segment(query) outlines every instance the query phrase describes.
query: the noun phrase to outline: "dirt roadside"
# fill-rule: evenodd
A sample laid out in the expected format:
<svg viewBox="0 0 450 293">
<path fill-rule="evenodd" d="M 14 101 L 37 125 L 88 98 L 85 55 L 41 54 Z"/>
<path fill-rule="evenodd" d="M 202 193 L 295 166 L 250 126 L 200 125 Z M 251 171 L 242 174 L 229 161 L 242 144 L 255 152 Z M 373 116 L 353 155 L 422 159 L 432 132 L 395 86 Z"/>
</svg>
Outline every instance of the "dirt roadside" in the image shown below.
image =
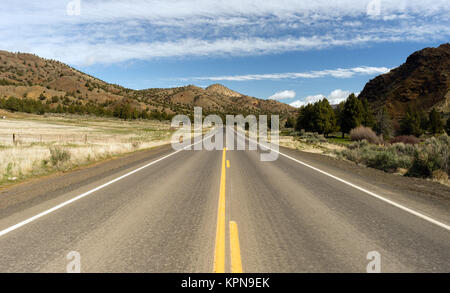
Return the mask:
<svg viewBox="0 0 450 293">
<path fill-rule="evenodd" d="M 401 176 L 401 175 L 387 173 L 383 171 L 358 165 L 352 162 L 338 159 L 331 156 L 315 153 L 300 151 L 284 147 L 280 147 L 280 151 L 286 154 L 293 156 L 324 171 L 329 172 L 339 177 L 340 175 L 344 176 L 348 175 L 362 182 L 366 182 L 376 186 L 379 186 L 389 190 L 396 191 L 424 198 L 433 198 L 444 202 L 450 209 L 450 187 L 430 180 L 418 178 Z"/>
</svg>

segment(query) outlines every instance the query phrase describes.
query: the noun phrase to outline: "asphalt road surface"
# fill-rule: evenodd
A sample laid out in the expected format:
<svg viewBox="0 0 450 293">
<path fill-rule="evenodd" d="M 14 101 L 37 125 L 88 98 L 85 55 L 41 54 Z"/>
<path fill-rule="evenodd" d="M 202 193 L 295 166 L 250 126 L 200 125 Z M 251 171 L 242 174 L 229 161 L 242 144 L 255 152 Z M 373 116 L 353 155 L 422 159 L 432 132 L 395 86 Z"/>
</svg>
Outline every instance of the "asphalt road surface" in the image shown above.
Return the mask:
<svg viewBox="0 0 450 293">
<path fill-rule="evenodd" d="M 376 185 L 356 172 L 351 172 L 301 152 L 280 148 L 281 154 L 275 162 L 261 162 L 259 154 L 265 150 L 248 151 L 175 151 L 168 146 L 145 153 L 138 154 L 119 167 L 112 162 L 58 177 L 42 179 L 4 191 L 0 195 L 0 272 L 65 272 L 72 258 L 67 259 L 67 254 L 73 250 L 80 254 L 81 272 L 358 272 L 365 273 L 369 263 L 368 252 L 379 254 L 381 272 L 450 272 L 450 210 L 448 201 L 449 189 L 445 187 L 442 201 L 437 197 L 422 197 L 394 187 L 390 189 L 388 183 Z"/>
</svg>

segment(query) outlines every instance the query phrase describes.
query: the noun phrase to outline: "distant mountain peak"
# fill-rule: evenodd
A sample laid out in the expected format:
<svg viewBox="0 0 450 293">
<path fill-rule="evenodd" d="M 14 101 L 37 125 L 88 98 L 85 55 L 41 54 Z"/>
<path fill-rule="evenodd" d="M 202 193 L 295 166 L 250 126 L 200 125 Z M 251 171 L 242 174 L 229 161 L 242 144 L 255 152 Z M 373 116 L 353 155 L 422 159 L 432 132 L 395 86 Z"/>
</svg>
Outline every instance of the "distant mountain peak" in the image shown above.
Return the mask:
<svg viewBox="0 0 450 293">
<path fill-rule="evenodd" d="M 215 84 L 208 86 L 205 90 L 211 93 L 214 93 L 223 95 L 231 97 L 242 97 L 243 95 L 224 86 L 225 85 L 218 84 Z"/>
</svg>

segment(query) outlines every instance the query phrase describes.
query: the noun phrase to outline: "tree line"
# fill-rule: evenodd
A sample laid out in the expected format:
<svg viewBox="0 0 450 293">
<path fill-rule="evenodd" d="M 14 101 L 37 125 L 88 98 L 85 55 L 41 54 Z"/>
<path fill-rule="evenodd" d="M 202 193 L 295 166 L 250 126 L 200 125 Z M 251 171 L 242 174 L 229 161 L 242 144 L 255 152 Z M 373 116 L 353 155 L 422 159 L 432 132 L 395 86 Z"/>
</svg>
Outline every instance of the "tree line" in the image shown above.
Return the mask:
<svg viewBox="0 0 450 293">
<path fill-rule="evenodd" d="M 408 134 L 416 136 L 419 136 L 427 132 L 427 131 L 433 134 L 442 133 L 444 129 L 444 124 L 440 113 L 434 109 L 431 110 L 429 114 L 428 114 L 422 109 L 419 110 L 416 105 L 410 105 L 408 108 L 404 118 L 401 120 L 400 129 L 402 134 Z M 446 131 L 449 133 L 450 119 L 447 119 Z"/>
<path fill-rule="evenodd" d="M 86 114 L 107 117 L 114 117 L 128 120 L 139 119 L 166 120 L 170 120 L 173 115 L 155 110 L 150 111 L 148 108 L 141 111 L 135 108 L 133 108 L 128 104 L 117 104 L 112 107 L 107 107 L 104 105 L 98 105 L 90 102 L 83 104 L 73 102 L 73 103 L 67 105 L 63 104 L 59 104 L 55 107 L 51 107 L 49 103 L 43 103 L 42 99 L 36 100 L 25 98 L 8 97 L 10 98 L 0 98 L 0 109 L 5 109 L 14 112 L 22 112 L 42 115 L 46 113 L 63 113 L 78 114 L 82 115 Z M 57 99 L 54 97 L 53 101 L 57 102 Z"/>
<path fill-rule="evenodd" d="M 290 117 L 286 122 L 285 127 L 290 128 L 294 128 L 298 131 L 303 130 L 309 132 L 315 132 L 327 136 L 336 132 L 341 132 L 343 137 L 353 129 L 359 126 L 371 127 L 379 135 L 383 135 L 384 138 L 388 138 L 395 133 L 403 135 L 410 135 L 419 136 L 427 132 L 434 134 L 442 133 L 444 129 L 450 134 L 450 119 L 448 119 L 445 127 L 440 113 L 434 109 L 428 114 L 422 110 L 418 110 L 415 105 L 410 105 L 403 119 L 400 120 L 400 125 L 399 129 L 395 131 L 393 126 L 393 122 L 385 106 L 375 114 L 366 99 L 359 99 L 353 92 L 346 100 L 338 105 L 333 109 L 328 100 L 324 99 L 315 103 L 303 106 L 299 109 L 297 118 Z"/>
</svg>

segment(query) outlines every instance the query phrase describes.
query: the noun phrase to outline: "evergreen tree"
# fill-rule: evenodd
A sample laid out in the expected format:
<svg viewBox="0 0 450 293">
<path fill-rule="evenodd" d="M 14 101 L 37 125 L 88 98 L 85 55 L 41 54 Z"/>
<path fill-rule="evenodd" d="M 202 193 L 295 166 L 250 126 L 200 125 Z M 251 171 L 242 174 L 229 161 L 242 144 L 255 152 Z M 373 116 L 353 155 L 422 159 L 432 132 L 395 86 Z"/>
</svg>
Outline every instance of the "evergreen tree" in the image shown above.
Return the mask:
<svg viewBox="0 0 450 293">
<path fill-rule="evenodd" d="M 14 112 L 22 110 L 20 106 L 20 100 L 14 97 L 10 97 L 6 100 L 5 104 L 5 107 L 6 109 L 11 111 Z"/>
<path fill-rule="evenodd" d="M 433 108 L 429 115 L 429 129 L 432 134 L 435 134 L 442 133 L 443 129 L 443 122 L 442 122 L 440 113 L 438 112 L 434 109 Z"/>
<path fill-rule="evenodd" d="M 363 109 L 362 118 L 362 125 L 364 125 L 366 127 L 373 127 L 375 124 L 375 120 L 373 114 L 372 109 L 370 109 L 370 106 L 367 100 L 368 99 L 362 99 L 361 101 Z"/>
<path fill-rule="evenodd" d="M 360 100 L 352 93 L 348 98 L 344 105 L 343 110 L 342 108 L 340 120 L 341 124 L 340 125 L 342 133 L 342 137 L 344 137 L 345 133 L 349 133 L 353 129 L 362 124 L 363 116 L 363 106 Z"/>
<path fill-rule="evenodd" d="M 337 122 L 336 131 L 341 131 L 340 126 L 342 123 L 342 113 L 345 105 L 345 101 L 339 103 L 334 110 L 335 115 Z"/>
<path fill-rule="evenodd" d="M 420 126 L 422 133 L 426 132 L 429 128 L 429 118 L 426 112 L 422 109 L 419 110 Z"/>
<path fill-rule="evenodd" d="M 409 105 L 406 113 L 404 118 L 402 119 L 400 127 L 401 127 L 401 133 L 405 135 L 412 135 L 419 136 L 423 133 L 423 129 L 421 127 L 421 122 L 420 115 L 415 105 Z"/>
<path fill-rule="evenodd" d="M 291 116 L 289 117 L 288 117 L 286 122 L 285 124 L 285 128 L 294 128 L 296 123 L 295 118 Z"/>
<path fill-rule="evenodd" d="M 314 128 L 313 121 L 313 105 L 311 104 L 307 104 L 309 105 L 303 106 L 299 109 L 299 115 L 297 119 L 296 130 L 299 131 L 301 130 L 310 131 Z"/>
<path fill-rule="evenodd" d="M 449 136 L 450 134 L 450 118 L 448 118 L 446 124 L 446 132 Z"/>
<path fill-rule="evenodd" d="M 335 131 L 337 123 L 335 114 L 332 108 L 327 99 L 324 99 L 320 101 L 313 104 L 309 104 L 300 108 L 298 119 L 297 118 L 296 130 L 300 131 L 302 129 L 308 132 L 315 132 L 327 135 Z"/>
<path fill-rule="evenodd" d="M 63 109 L 61 105 L 62 104 L 58 104 L 57 109 L 56 107 L 56 112 L 59 113 L 63 113 Z"/>
<path fill-rule="evenodd" d="M 315 131 L 326 136 L 336 130 L 337 121 L 333 110 L 327 99 L 324 99 L 313 105 L 314 113 L 314 117 Z"/>
</svg>

